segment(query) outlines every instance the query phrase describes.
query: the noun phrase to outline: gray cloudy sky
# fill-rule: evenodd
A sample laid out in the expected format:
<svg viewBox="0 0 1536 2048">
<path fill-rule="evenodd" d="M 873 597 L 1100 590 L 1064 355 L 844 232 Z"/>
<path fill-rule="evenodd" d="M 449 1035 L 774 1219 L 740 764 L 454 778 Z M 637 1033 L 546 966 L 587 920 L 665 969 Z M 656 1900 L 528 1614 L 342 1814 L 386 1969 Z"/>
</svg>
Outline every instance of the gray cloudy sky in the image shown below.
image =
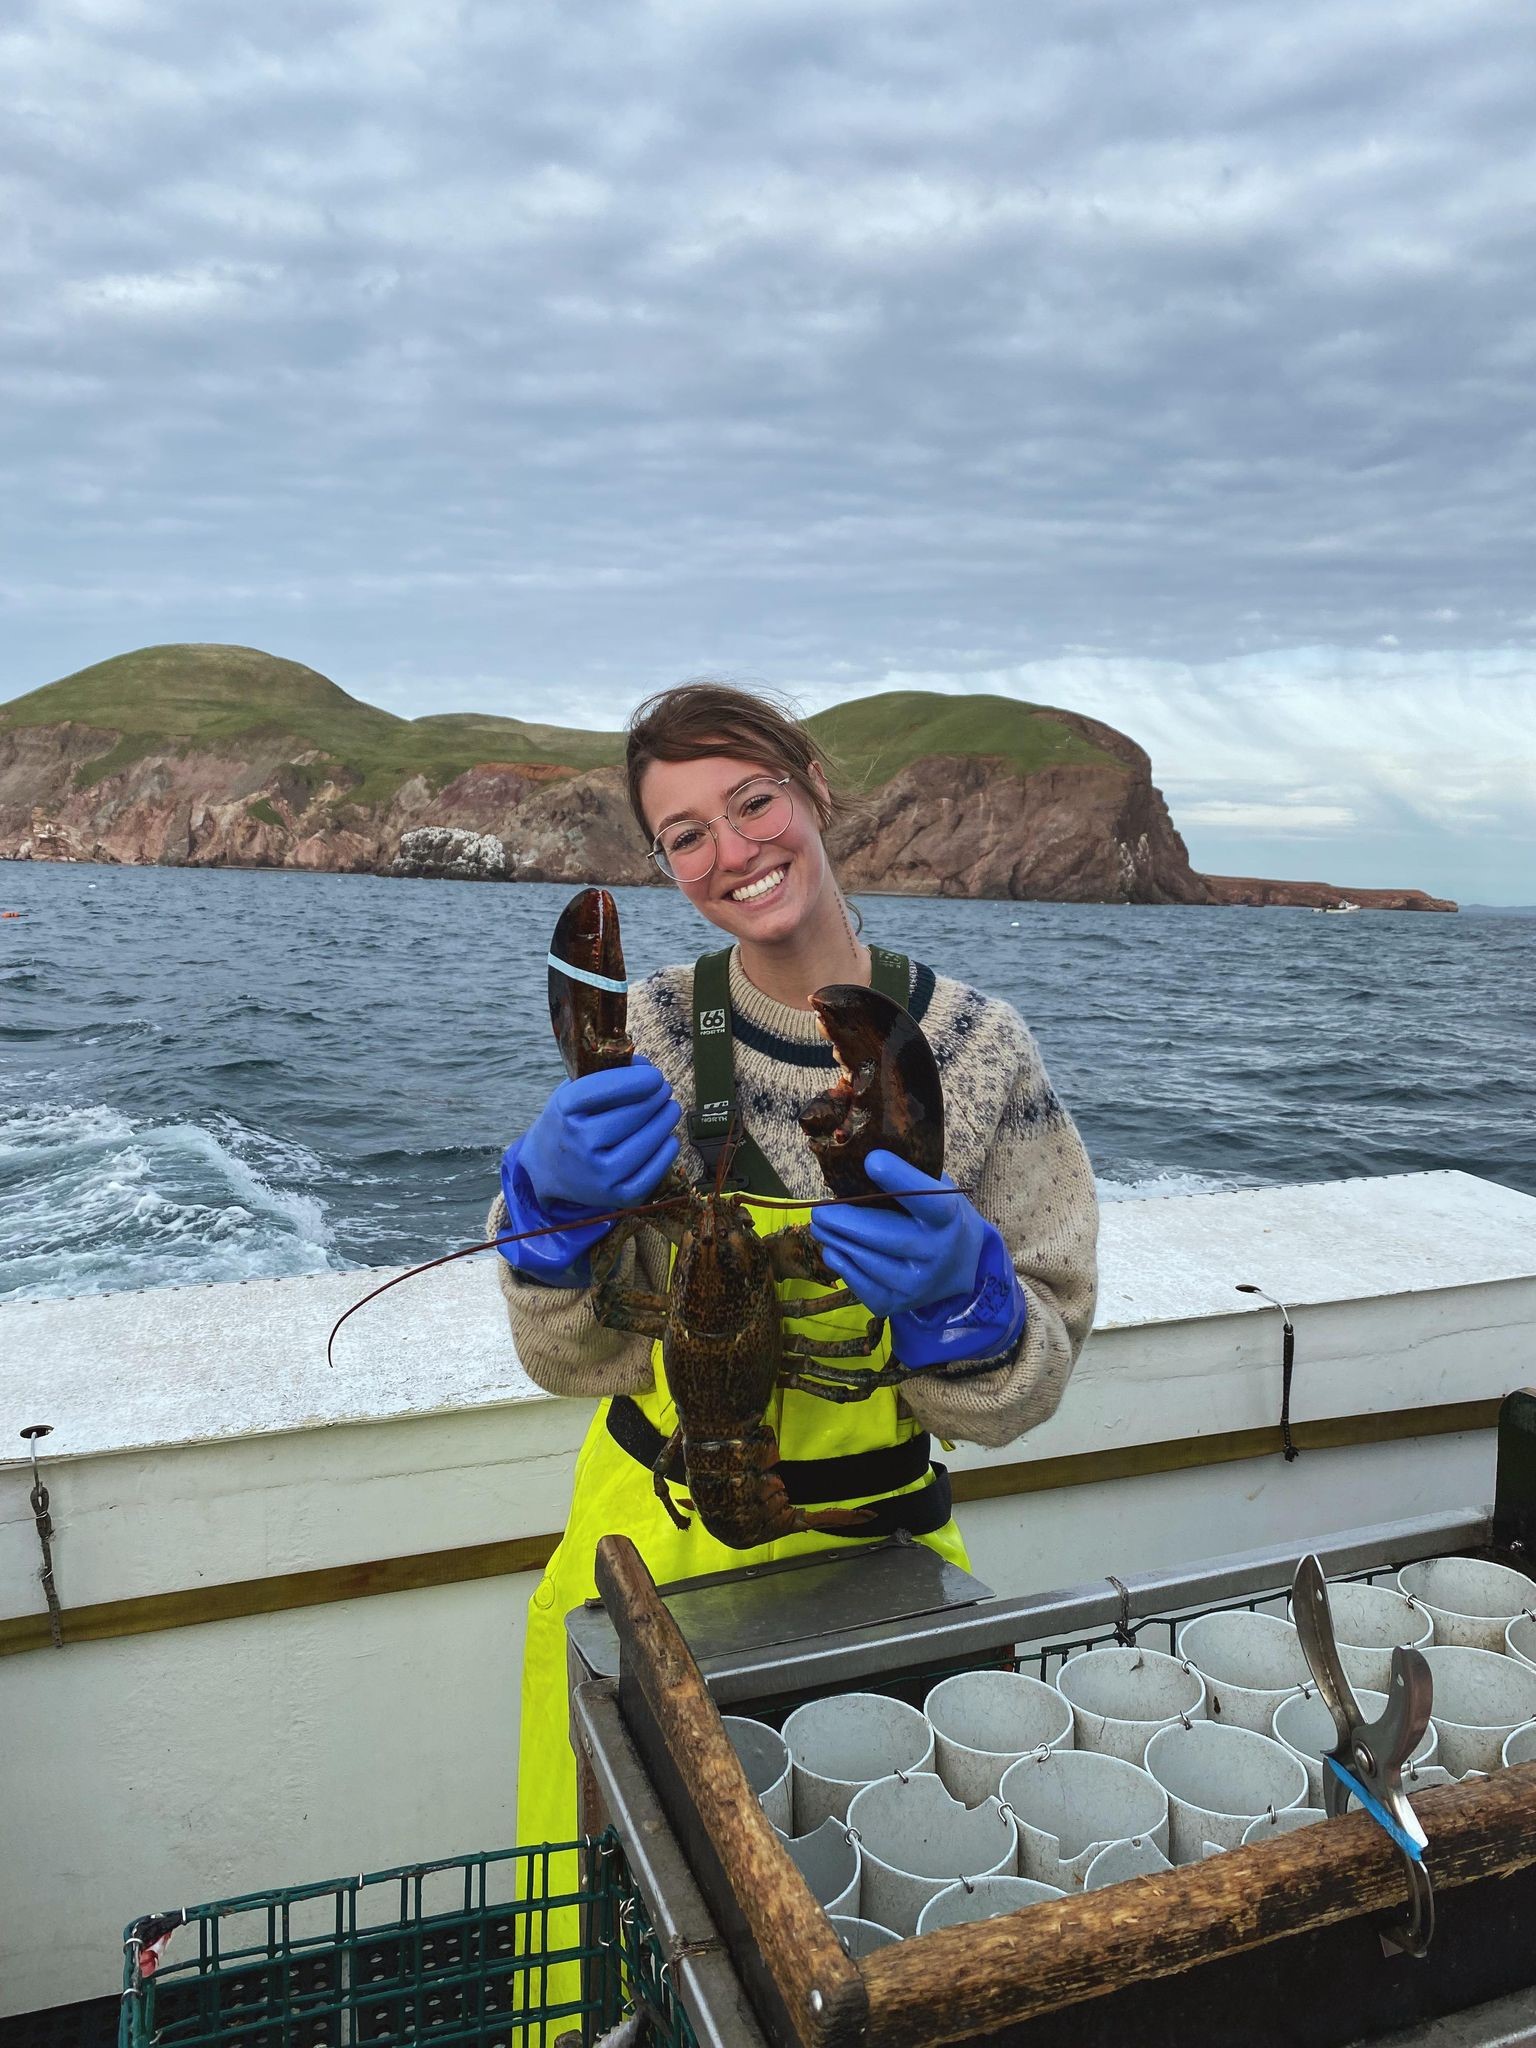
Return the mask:
<svg viewBox="0 0 1536 2048">
<path fill-rule="evenodd" d="M 1536 902 L 1536 435 L 1536 23 L 1527 0 L 975 0 L 583 0 L 583 4 L 340 4 L 340 0 L 13 0 L 0 33 L 0 697 L 147 641 L 235 639 L 301 659 L 401 714 L 472 708 L 612 725 L 644 689 L 705 670 L 783 684 L 811 707 L 885 686 L 999 690 L 1104 715 L 1145 744 L 1198 866 Z"/>
</svg>

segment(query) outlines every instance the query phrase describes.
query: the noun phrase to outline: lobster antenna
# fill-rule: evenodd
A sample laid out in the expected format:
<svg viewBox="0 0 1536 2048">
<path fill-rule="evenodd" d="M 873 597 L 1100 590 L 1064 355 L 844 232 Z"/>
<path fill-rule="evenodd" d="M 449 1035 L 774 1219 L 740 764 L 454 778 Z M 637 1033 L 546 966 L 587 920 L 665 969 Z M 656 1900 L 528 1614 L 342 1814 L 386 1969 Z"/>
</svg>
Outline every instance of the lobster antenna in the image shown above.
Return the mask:
<svg viewBox="0 0 1536 2048">
<path fill-rule="evenodd" d="M 331 1328 L 326 1345 L 327 1366 L 335 1365 L 332 1353 L 334 1340 L 340 1329 L 356 1312 L 386 1292 L 428 1271 L 503 1245 L 569 1230 L 569 1222 L 538 1227 L 515 1233 L 504 1233 L 435 1258 L 396 1275 L 350 1305 Z M 583 1222 L 617 1222 L 628 1217 L 661 1212 L 679 1205 L 687 1197 L 675 1196 L 630 1208 L 584 1218 Z"/>
<path fill-rule="evenodd" d="M 728 1173 L 745 1135 L 744 1125 L 739 1111 L 733 1111 L 721 1148 L 717 1164 L 714 1194 L 718 1197 L 723 1193 Z"/>
<path fill-rule="evenodd" d="M 818 1209 L 824 1207 L 877 1203 L 898 1200 L 902 1202 L 928 1195 L 935 1196 L 957 1194 L 972 1197 L 976 1191 L 962 1187 L 937 1187 L 913 1189 L 898 1194 L 875 1191 L 853 1195 L 827 1195 L 807 1201 L 753 1194 L 749 1198 L 754 1206 L 784 1209 Z"/>
</svg>

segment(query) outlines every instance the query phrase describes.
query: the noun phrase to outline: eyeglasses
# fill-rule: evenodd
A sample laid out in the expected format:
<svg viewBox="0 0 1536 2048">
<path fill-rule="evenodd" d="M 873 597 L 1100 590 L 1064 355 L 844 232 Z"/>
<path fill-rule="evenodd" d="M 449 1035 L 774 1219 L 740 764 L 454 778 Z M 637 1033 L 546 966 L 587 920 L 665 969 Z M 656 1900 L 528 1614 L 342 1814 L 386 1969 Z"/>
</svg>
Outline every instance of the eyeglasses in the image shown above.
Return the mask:
<svg viewBox="0 0 1536 2048">
<path fill-rule="evenodd" d="M 754 842 L 767 842 L 782 836 L 794 818 L 794 803 L 790 788 L 792 777 L 776 779 L 762 778 L 751 781 L 732 793 L 724 810 L 708 821 L 691 817 L 672 821 L 658 835 L 649 853 L 663 874 L 677 882 L 700 880 L 716 865 L 718 846 L 712 827 L 724 818 L 742 836 Z"/>
</svg>

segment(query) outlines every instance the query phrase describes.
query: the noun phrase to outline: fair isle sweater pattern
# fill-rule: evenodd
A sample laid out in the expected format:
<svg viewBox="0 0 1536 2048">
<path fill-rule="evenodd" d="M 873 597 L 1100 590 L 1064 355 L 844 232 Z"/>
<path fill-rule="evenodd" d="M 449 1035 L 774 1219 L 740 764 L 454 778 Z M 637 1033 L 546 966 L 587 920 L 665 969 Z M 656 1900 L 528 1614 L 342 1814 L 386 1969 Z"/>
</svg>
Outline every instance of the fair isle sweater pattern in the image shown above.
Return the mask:
<svg viewBox="0 0 1536 2048">
<path fill-rule="evenodd" d="M 922 1426 L 945 1440 L 1005 1445 L 1054 1413 L 1091 1325 L 1096 1295 L 1097 1206 L 1092 1170 L 1075 1126 L 1054 1092 L 1031 1034 L 1012 1006 L 921 966 L 913 967 L 910 1007 L 933 1048 L 945 1096 L 946 1170 L 1004 1236 L 1028 1300 L 1028 1319 L 1022 1343 L 1011 1357 L 982 1370 L 973 1365 L 915 1373 L 901 1393 Z M 836 1073 L 813 1013 L 778 1004 L 748 982 L 733 949 L 730 972 L 737 1106 L 744 1123 L 792 1196 L 809 1201 L 826 1190 L 797 1123 L 801 1109 Z M 501 1259 L 500 1276 L 519 1356 L 530 1377 L 551 1393 L 588 1398 L 645 1391 L 652 1383 L 649 1340 L 598 1325 L 587 1289 L 555 1289 L 524 1281 Z M 686 1112 L 694 1106 L 691 1027 L 693 967 L 686 964 L 660 970 L 630 992 L 628 1021 L 637 1052 L 659 1066 Z M 647 1230 L 624 1257 L 637 1259 L 636 1285 L 664 1287 L 668 1248 Z M 681 1164 L 692 1179 L 702 1177 L 702 1161 L 684 1139 Z M 490 1216 L 492 1232 L 506 1226 L 499 1196 Z"/>
</svg>

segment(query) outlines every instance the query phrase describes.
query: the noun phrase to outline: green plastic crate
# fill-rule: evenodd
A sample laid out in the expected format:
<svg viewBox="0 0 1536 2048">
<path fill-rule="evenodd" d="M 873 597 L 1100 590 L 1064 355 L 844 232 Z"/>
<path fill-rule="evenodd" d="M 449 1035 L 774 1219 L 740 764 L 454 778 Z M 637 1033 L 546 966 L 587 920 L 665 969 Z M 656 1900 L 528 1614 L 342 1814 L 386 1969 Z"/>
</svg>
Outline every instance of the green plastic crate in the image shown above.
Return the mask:
<svg viewBox="0 0 1536 2048">
<path fill-rule="evenodd" d="M 157 1962 L 150 1946 L 168 1922 L 150 1915 L 125 1929 L 125 1971 L 118 2048 L 393 2048 L 393 2043 L 433 2044 L 433 2048 L 552 2048 L 567 2032 L 589 2041 L 642 2003 L 660 2048 L 697 2048 L 694 2032 L 671 1992 L 666 1964 L 614 1833 L 547 1848 L 521 1847 L 249 1895 L 186 1910 Z M 551 1942 L 550 1913 L 572 1907 L 583 1908 L 574 1940 Z"/>
</svg>

